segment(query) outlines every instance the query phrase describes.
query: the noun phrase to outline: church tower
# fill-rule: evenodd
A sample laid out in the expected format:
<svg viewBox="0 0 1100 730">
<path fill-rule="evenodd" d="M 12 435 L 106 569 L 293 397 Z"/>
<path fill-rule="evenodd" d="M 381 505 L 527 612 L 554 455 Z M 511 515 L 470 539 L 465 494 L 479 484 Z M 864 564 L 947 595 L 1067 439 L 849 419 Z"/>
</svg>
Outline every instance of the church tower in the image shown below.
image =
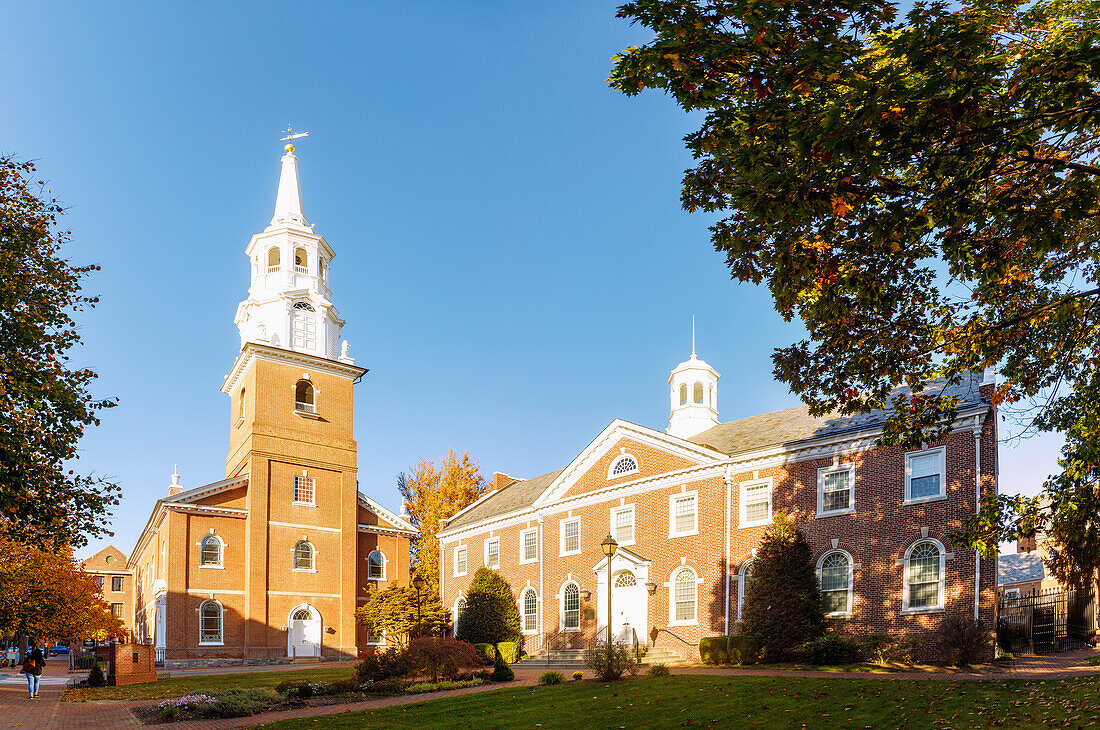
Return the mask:
<svg viewBox="0 0 1100 730">
<path fill-rule="evenodd" d="M 347 355 L 348 345 L 340 341 L 343 324 L 332 301 L 329 278 L 334 251 L 305 219 L 294 144 L 285 145 L 274 214 L 267 228 L 252 237 L 246 249 L 251 275 L 248 297 L 238 306 L 235 319 L 242 346 L 222 389 L 230 398 L 230 447 L 226 463 L 226 478 L 247 477 L 246 514 L 239 538 L 227 537 L 226 552 L 237 542 L 244 582 L 242 641 L 245 656 L 262 657 L 356 656 L 357 484 L 357 448 L 353 436 L 353 384 L 366 373 Z"/>
<path fill-rule="evenodd" d="M 686 439 L 718 424 L 717 393 L 717 384 L 720 374 L 704 361 L 697 358 L 694 339 L 694 321 L 693 319 L 692 350 L 689 360 L 682 362 L 673 369 L 667 379 L 670 386 L 670 410 L 669 425 L 666 432 L 673 436 Z"/>
</svg>

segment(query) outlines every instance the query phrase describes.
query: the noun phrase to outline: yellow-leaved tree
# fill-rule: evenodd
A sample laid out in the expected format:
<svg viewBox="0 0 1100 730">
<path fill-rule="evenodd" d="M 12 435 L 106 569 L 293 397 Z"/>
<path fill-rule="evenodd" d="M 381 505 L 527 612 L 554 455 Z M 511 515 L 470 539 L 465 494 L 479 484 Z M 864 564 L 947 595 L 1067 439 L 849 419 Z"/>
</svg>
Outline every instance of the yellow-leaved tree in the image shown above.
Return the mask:
<svg viewBox="0 0 1100 730">
<path fill-rule="evenodd" d="M 440 553 L 437 537 L 441 519 L 449 518 L 481 497 L 489 490 L 489 486 L 481 475 L 476 460 L 472 460 L 466 450 L 459 453 L 450 448 L 437 467 L 433 460 L 421 459 L 411 471 L 398 475 L 398 488 L 403 498 L 412 523 L 419 531 L 412 541 L 412 559 L 413 571 L 427 582 L 426 591 L 430 594 L 438 594 L 440 573 Z"/>
</svg>

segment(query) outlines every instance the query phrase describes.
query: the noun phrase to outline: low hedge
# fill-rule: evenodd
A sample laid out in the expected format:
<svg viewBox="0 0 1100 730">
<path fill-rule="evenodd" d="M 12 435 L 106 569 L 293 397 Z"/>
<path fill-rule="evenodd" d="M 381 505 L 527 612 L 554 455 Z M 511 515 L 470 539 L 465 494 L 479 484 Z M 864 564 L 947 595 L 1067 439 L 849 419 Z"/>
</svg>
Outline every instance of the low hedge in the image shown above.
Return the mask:
<svg viewBox="0 0 1100 730">
<path fill-rule="evenodd" d="M 503 658 L 504 662 L 510 665 L 516 663 L 518 656 L 518 645 L 514 642 L 501 642 L 496 645 L 497 650 Z"/>
<path fill-rule="evenodd" d="M 759 645 L 755 639 L 747 635 L 739 634 L 726 637 L 728 662 L 732 664 L 756 664 L 759 660 Z"/>
<path fill-rule="evenodd" d="M 720 636 L 718 637 L 705 637 L 700 639 L 699 646 L 700 657 L 703 663 L 709 665 L 716 665 L 729 663 L 727 647 L 727 636 Z"/>
</svg>

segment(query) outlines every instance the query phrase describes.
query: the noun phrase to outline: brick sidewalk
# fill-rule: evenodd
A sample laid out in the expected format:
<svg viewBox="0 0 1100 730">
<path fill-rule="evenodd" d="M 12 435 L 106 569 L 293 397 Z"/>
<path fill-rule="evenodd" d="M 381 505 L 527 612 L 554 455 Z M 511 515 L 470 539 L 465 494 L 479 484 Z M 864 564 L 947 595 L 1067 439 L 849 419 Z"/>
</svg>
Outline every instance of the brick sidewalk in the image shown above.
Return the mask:
<svg viewBox="0 0 1100 730">
<path fill-rule="evenodd" d="M 769 676 L 844 679 L 931 680 L 1031 679 L 1062 678 L 1096 674 L 1100 669 L 1086 664 L 1088 657 L 1100 656 L 1100 651 L 1086 650 L 1055 655 L 1020 657 L 1006 666 L 983 671 L 884 672 L 880 673 L 709 667 L 672 667 L 673 675 L 688 674 L 726 676 Z M 27 699 L 25 683 L 0 682 L 0 728 L 49 728 L 82 730 L 142 727 L 130 709 L 158 702 L 158 701 L 61 703 L 59 699 L 63 684 L 43 684 L 38 700 Z M 419 695 L 407 695 L 335 705 L 301 708 L 248 717 L 181 722 L 168 725 L 173 730 L 201 730 L 250 727 L 285 719 L 313 717 L 409 704 L 430 700 L 521 686 L 532 686 L 544 667 L 516 667 L 516 682 L 505 685 L 490 685 Z M 51 661 L 44 676 L 59 680 L 67 675 L 67 663 Z"/>
</svg>

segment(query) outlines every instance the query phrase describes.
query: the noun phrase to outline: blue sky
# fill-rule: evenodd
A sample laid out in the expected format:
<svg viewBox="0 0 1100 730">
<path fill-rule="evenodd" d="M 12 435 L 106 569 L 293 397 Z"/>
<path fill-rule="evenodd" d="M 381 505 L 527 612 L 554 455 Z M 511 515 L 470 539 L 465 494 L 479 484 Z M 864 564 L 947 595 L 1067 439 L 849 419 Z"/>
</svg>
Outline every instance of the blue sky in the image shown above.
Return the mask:
<svg viewBox="0 0 1100 730">
<path fill-rule="evenodd" d="M 723 421 L 797 404 L 771 374 L 770 353 L 800 334 L 776 315 L 766 291 L 734 283 L 708 239 L 708 219 L 679 209 L 679 175 L 691 162 L 680 140 L 696 123 L 663 95 L 623 98 L 605 84 L 612 54 L 647 37 L 615 16 L 612 3 L 75 3 L 9 4 L 0 33 L 0 151 L 38 160 L 40 173 L 70 208 L 71 258 L 104 267 L 86 283 L 103 301 L 83 322 L 84 342 L 73 361 L 98 371 L 97 393 L 121 401 L 83 441 L 79 468 L 116 478 L 125 490 L 110 540 L 128 552 L 177 462 L 186 488 L 222 479 L 229 427 L 227 398 L 218 389 L 240 346 L 232 315 L 249 286 L 245 245 L 270 220 L 278 175 L 281 131 L 290 123 L 311 133 L 298 147 L 305 214 L 338 253 L 331 270 L 332 291 L 357 363 L 371 369 L 356 390 L 356 424 L 361 489 L 396 509 L 395 475 L 424 457 L 437 459 L 450 447 L 471 452 L 484 469 L 531 477 L 563 466 L 616 416 L 660 429 L 667 425 L 666 374 L 690 353 L 690 317 L 697 316 L 699 355 L 719 370 Z M 1055 463 L 1059 439 L 1045 436 L 1002 449 L 1001 489 L 1033 493 Z"/>
</svg>

